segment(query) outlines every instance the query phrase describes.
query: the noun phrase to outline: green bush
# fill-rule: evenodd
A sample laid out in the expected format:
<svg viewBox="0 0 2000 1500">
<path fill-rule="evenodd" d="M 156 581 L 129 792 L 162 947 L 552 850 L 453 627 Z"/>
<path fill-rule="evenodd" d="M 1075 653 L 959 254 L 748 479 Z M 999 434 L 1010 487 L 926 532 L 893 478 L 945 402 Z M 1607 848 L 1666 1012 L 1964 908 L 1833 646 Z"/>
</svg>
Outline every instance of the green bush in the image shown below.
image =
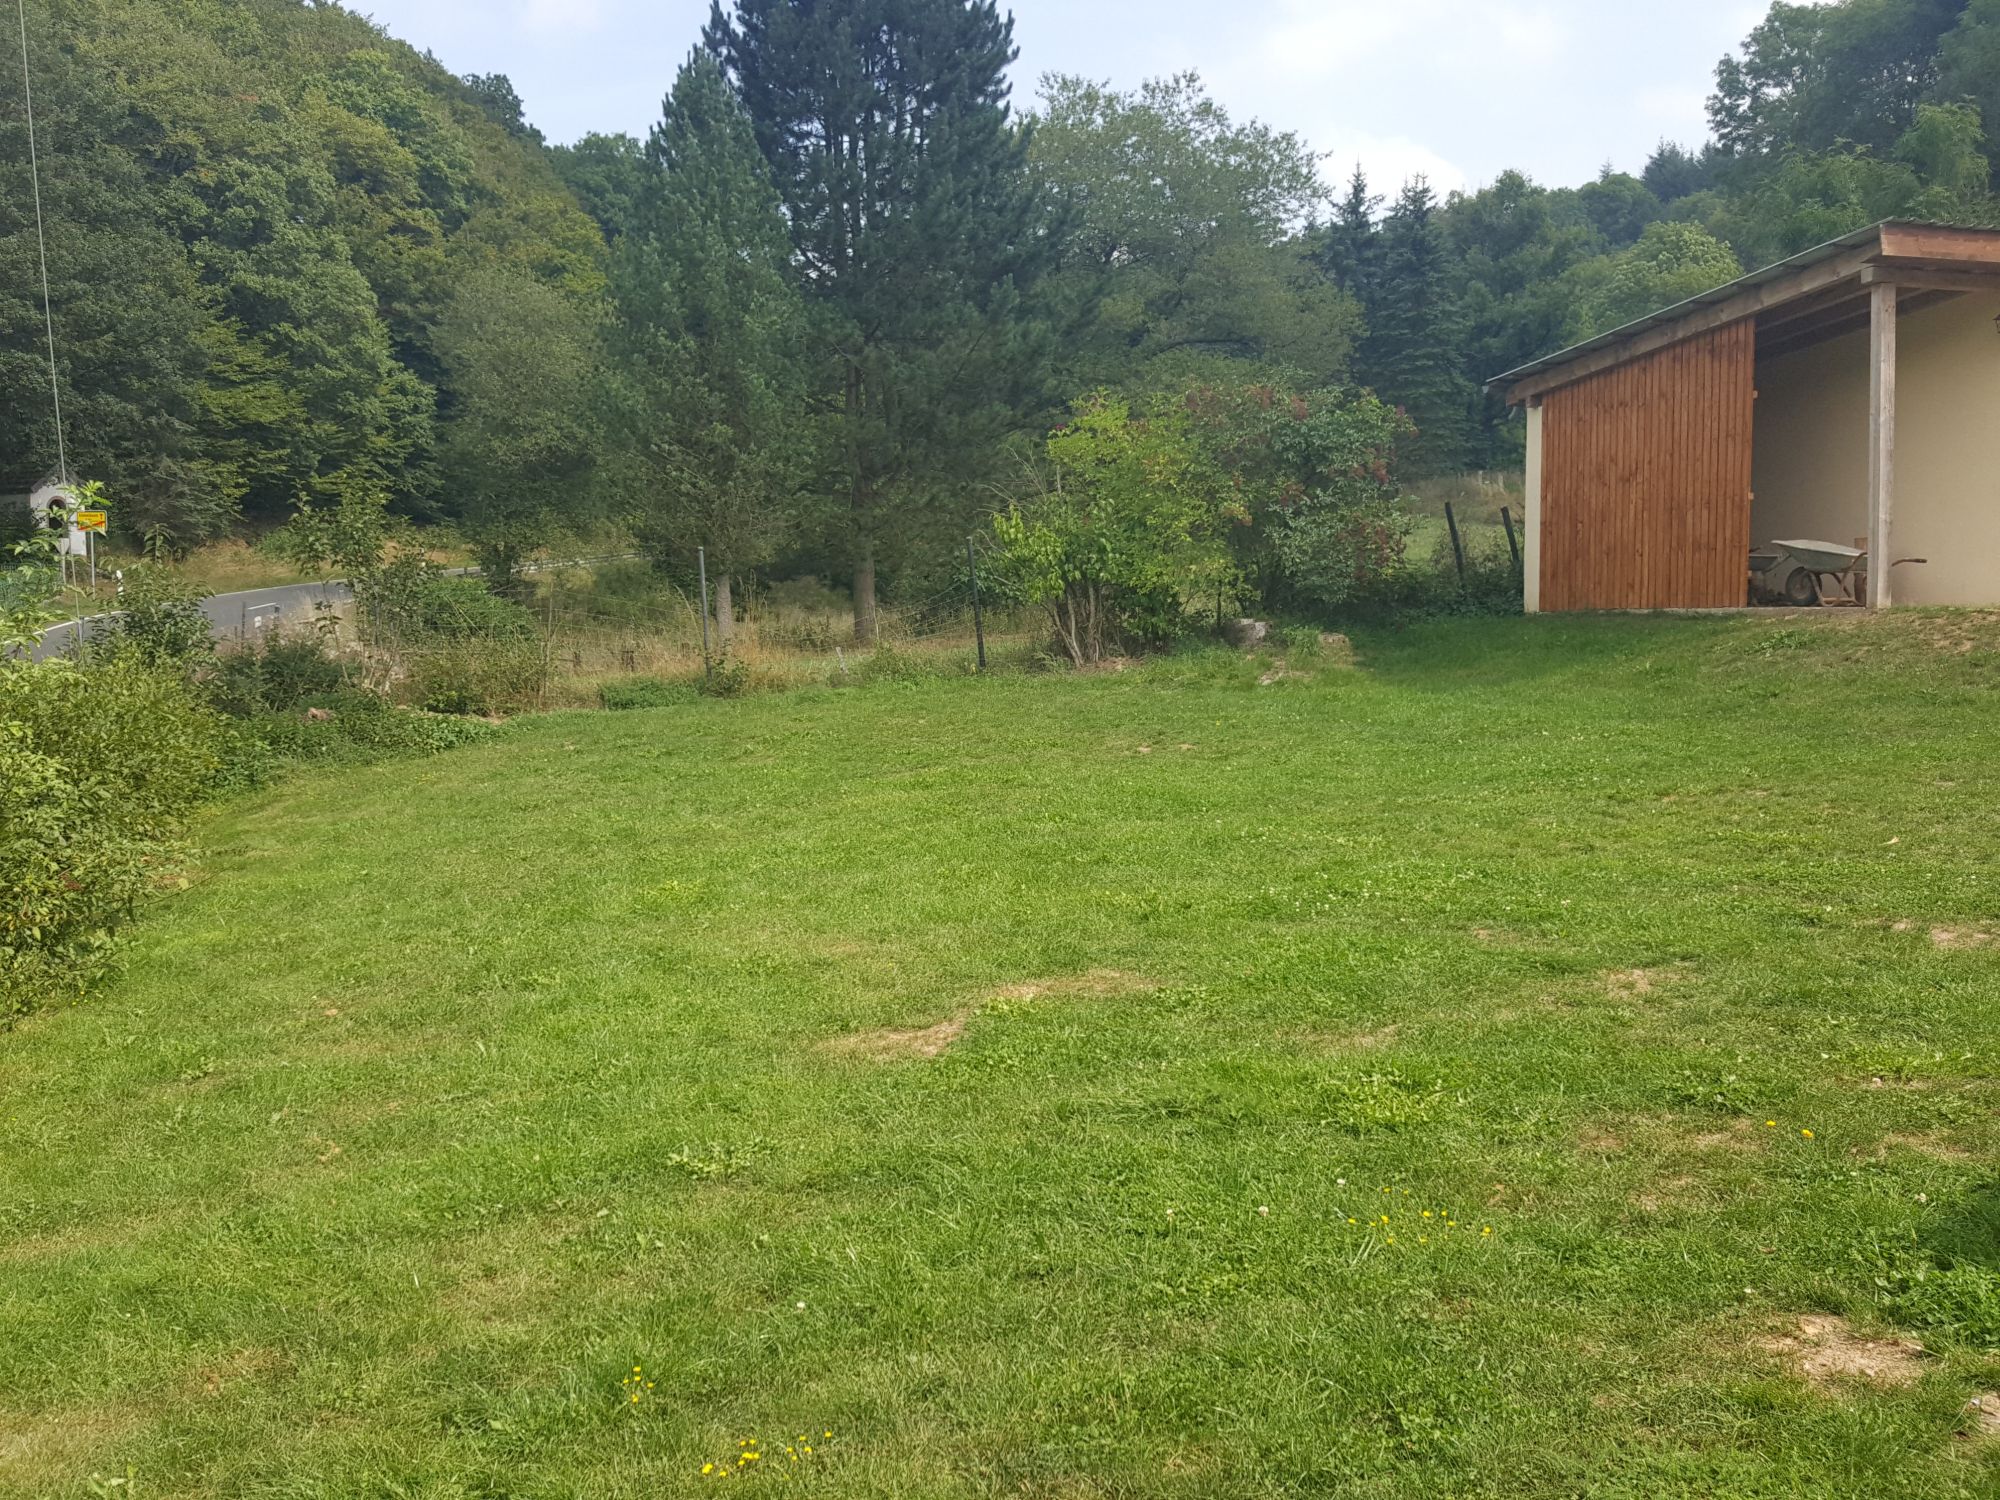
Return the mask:
<svg viewBox="0 0 2000 1500">
<path fill-rule="evenodd" d="M 751 671 L 749 665 L 742 660 L 725 656 L 717 659 L 696 683 L 698 691 L 705 696 L 721 698 L 737 698 L 745 695 L 751 687 Z"/>
<path fill-rule="evenodd" d="M 201 608 L 203 591 L 163 566 L 141 563 L 128 570 L 118 594 L 119 615 L 107 641 L 108 648 L 151 666 L 190 670 L 215 657 L 211 626 Z"/>
<path fill-rule="evenodd" d="M 1329 609 L 1321 616 L 1327 623 L 1469 616 L 1519 615 L 1523 609 L 1522 581 L 1504 541 L 1467 543 L 1465 575 L 1461 580 L 1448 542 L 1427 558 L 1408 558 L 1376 577 L 1366 589 L 1358 590 L 1338 609 Z"/>
<path fill-rule="evenodd" d="M 420 646 L 434 643 L 482 640 L 530 642 L 536 634 L 535 617 L 519 603 L 492 593 L 479 579 L 444 574 L 428 566 L 396 565 L 371 584 L 365 604 L 369 634 L 380 642 Z"/>
<path fill-rule="evenodd" d="M 468 715 L 503 713 L 531 706 L 541 691 L 546 666 L 540 642 L 528 638 L 469 638 L 441 642 L 405 653 L 406 675 L 401 695 L 418 707 L 434 713 Z"/>
<path fill-rule="evenodd" d="M 327 655 L 319 639 L 273 637 L 221 657 L 206 681 L 212 701 L 225 712 L 241 717 L 289 709 L 311 699 L 340 691 L 347 682 L 344 667 Z"/>
<path fill-rule="evenodd" d="M 698 691 L 691 683 L 677 683 L 649 677 L 636 677 L 602 684 L 599 691 L 601 705 L 608 710 L 632 710 L 673 706 L 687 703 L 698 697 Z"/>
<path fill-rule="evenodd" d="M 181 841 L 187 815 L 217 785 L 227 733 L 224 721 L 202 704 L 178 674 L 122 655 L 86 668 L 59 660 L 0 669 L 0 892 L 0 1016 L 19 1014 L 42 998 L 82 986 L 109 953 L 112 931 L 144 892 L 172 873 L 183 852 Z"/>
</svg>

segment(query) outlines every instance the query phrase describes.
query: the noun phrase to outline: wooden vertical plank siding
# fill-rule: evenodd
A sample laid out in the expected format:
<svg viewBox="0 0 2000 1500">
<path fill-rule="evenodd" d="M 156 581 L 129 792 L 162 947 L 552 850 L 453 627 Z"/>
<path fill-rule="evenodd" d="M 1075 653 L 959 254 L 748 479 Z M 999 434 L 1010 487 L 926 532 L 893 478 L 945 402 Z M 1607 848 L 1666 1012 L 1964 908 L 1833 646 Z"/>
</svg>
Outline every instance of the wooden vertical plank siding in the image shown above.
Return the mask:
<svg viewBox="0 0 2000 1500">
<path fill-rule="evenodd" d="M 1747 317 L 1556 389 L 1543 397 L 1541 607 L 1547 611 L 1735 607 L 1747 602 L 1756 321 Z"/>
</svg>

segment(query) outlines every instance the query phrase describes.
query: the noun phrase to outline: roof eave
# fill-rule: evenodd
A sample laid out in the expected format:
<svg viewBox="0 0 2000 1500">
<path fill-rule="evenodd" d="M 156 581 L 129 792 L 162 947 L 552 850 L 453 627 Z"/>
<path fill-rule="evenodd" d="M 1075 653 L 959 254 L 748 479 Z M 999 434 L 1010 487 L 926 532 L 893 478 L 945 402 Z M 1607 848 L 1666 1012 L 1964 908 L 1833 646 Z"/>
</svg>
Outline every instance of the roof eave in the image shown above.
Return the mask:
<svg viewBox="0 0 2000 1500">
<path fill-rule="evenodd" d="M 1487 390 L 1502 390 L 1514 404 L 1513 388 L 1528 380 L 1730 300 L 1788 274 L 1803 270 L 1842 253 L 1880 242 L 1885 231 L 1906 225 L 1908 221 L 1885 220 L 1794 255 L 1693 297 L 1487 380 Z"/>
</svg>

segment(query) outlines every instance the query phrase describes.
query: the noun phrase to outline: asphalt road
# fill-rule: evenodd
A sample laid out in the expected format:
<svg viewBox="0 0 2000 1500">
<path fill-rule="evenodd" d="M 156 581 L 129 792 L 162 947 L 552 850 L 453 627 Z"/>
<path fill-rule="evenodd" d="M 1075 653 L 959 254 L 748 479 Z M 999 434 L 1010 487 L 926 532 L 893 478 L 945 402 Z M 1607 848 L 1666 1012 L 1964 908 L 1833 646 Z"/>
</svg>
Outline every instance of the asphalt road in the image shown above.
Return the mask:
<svg viewBox="0 0 2000 1500">
<path fill-rule="evenodd" d="M 254 638 L 260 631 L 312 622 L 321 603 L 339 609 L 352 600 L 352 591 L 345 582 L 331 581 L 278 586 L 214 595 L 203 600 L 201 606 L 217 639 Z M 58 624 L 44 631 L 33 654 L 36 659 L 67 654 L 76 642 L 77 624 L 73 621 Z M 112 613 L 86 617 L 82 623 L 87 635 L 93 638 L 115 617 Z"/>
</svg>

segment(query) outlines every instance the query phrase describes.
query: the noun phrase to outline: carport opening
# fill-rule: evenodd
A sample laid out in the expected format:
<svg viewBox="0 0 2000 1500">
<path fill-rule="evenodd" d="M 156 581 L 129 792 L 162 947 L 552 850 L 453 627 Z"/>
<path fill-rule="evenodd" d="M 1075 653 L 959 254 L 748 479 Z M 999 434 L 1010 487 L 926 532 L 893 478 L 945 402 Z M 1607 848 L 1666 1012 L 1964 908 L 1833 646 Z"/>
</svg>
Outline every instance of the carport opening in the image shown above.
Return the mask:
<svg viewBox="0 0 2000 1500">
<path fill-rule="evenodd" d="M 1857 606 L 1868 601 L 1868 357 L 1868 289 L 1850 285 L 1839 298 L 1800 310 L 1791 307 L 1759 320 L 1756 338 L 1756 408 L 1750 441 L 1750 564 L 1746 602 L 1752 606 Z"/>
<path fill-rule="evenodd" d="M 1991 415 L 2000 382 L 2000 272 L 1918 267 L 1896 271 L 1893 399 L 1887 410 L 1893 435 L 1889 471 L 1888 603 L 1986 606 L 2000 601 L 2000 428 Z M 1869 287 L 1849 284 L 1812 299 L 1758 316 L 1750 531 L 1754 550 L 1765 562 L 1787 550 L 1770 544 L 1805 541 L 1862 551 L 1870 549 L 1871 422 L 1874 366 Z M 1755 603 L 1789 602 L 1781 575 L 1797 572 L 1782 561 L 1763 575 L 1776 588 L 1760 591 Z M 1857 602 L 1874 602 L 1872 581 L 1885 561 L 1870 556 L 1855 583 Z"/>
<path fill-rule="evenodd" d="M 1866 603 L 1869 537 L 1870 299 L 1867 287 L 1847 285 L 1801 306 L 1785 307 L 1758 318 L 1752 451 L 1751 543 L 1746 602 L 1753 606 L 1857 605 Z"/>
</svg>

